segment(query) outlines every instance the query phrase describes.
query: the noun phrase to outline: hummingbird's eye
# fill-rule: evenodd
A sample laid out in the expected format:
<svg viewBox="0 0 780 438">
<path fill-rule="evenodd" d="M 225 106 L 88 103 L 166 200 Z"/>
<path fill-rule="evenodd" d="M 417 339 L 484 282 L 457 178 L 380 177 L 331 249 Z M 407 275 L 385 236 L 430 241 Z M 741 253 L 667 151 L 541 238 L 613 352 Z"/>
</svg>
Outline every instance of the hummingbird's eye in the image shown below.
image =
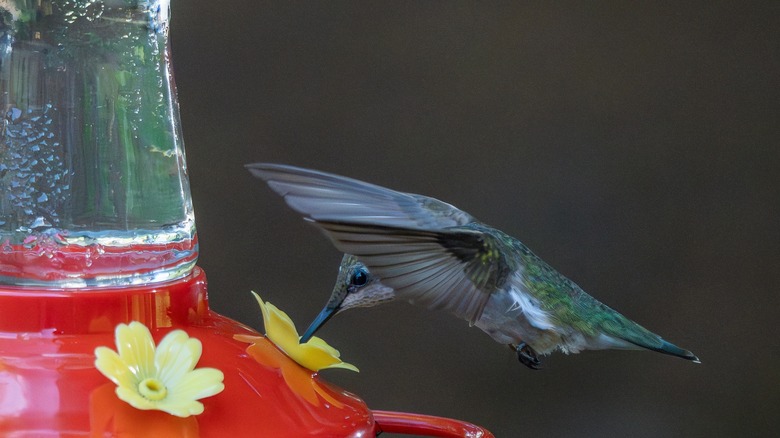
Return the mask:
<svg viewBox="0 0 780 438">
<path fill-rule="evenodd" d="M 360 268 L 355 271 L 352 276 L 350 282 L 352 286 L 360 287 L 365 285 L 368 281 L 368 272 L 364 268 Z"/>
</svg>

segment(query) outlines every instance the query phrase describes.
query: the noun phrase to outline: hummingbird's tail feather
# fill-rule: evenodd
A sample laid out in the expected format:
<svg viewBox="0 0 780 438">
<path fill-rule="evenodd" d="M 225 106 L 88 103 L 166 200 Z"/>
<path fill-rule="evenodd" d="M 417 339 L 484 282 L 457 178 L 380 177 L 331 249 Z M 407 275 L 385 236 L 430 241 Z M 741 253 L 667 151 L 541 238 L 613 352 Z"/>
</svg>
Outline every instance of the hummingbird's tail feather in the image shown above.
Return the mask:
<svg viewBox="0 0 780 438">
<path fill-rule="evenodd" d="M 619 338 L 629 343 L 642 348 L 690 360 L 696 363 L 700 363 L 699 358 L 690 351 L 681 348 L 663 339 L 659 336 L 616 312 L 612 317 L 621 321 L 620 330 L 614 330 L 614 325 L 611 324 L 601 328 L 611 336 Z"/>
<path fill-rule="evenodd" d="M 656 348 L 657 347 L 648 347 L 642 346 L 645 348 L 662 353 L 671 355 L 685 359 L 689 360 L 695 363 L 701 363 L 698 357 L 690 351 L 680 348 L 673 344 L 661 339 L 661 346 Z"/>
</svg>

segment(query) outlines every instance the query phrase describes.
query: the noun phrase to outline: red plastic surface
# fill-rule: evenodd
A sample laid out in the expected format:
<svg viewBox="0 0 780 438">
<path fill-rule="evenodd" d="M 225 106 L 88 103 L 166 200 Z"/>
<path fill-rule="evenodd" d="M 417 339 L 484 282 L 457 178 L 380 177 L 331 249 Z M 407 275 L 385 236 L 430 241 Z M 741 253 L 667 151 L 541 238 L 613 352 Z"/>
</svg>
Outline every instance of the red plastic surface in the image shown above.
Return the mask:
<svg viewBox="0 0 780 438">
<path fill-rule="evenodd" d="M 377 425 L 377 430 L 381 432 L 449 438 L 493 438 L 492 433 L 482 427 L 469 423 L 453 419 L 417 414 L 393 412 L 374 410 L 373 415 Z"/>
<path fill-rule="evenodd" d="M 370 412 L 361 399 L 321 380 L 316 374 L 301 368 L 253 330 L 210 311 L 206 299 L 205 276 L 199 268 L 189 278 L 151 288 L 64 291 L 0 288 L 0 436 L 118 436 L 159 437 L 172 436 L 229 437 L 258 436 L 375 436 L 375 426 Z M 206 408 L 203 414 L 182 419 L 157 411 L 139 411 L 119 400 L 114 393 L 114 385 L 94 368 L 94 348 L 102 345 L 114 348 L 114 326 L 134 320 L 147 324 L 157 342 L 170 331 L 179 327 L 203 343 L 203 355 L 198 366 L 219 368 L 225 375 L 225 390 L 218 395 L 201 400 Z M 253 337 L 262 355 L 246 352 L 251 344 L 234 339 L 235 334 Z"/>
<path fill-rule="evenodd" d="M 492 437 L 491 433 L 471 424 L 438 417 L 380 411 L 371 412 L 359 398 L 320 379 L 318 375 L 298 365 L 256 331 L 208 310 L 205 274 L 197 267 L 192 275 L 184 279 L 150 287 L 54 290 L 7 287 L 0 288 L 0 436 L 26 436 L 219 437 L 373 437 L 380 431 L 441 437 Z M 149 327 L 156 342 L 173 329 L 182 329 L 202 342 L 204 352 L 197 367 L 215 367 L 224 372 L 224 392 L 201 400 L 206 408 L 203 414 L 181 419 L 159 411 L 141 411 L 131 407 L 116 397 L 113 384 L 94 368 L 94 349 L 99 346 L 114 348 L 114 329 L 117 324 L 140 321 Z"/>
</svg>

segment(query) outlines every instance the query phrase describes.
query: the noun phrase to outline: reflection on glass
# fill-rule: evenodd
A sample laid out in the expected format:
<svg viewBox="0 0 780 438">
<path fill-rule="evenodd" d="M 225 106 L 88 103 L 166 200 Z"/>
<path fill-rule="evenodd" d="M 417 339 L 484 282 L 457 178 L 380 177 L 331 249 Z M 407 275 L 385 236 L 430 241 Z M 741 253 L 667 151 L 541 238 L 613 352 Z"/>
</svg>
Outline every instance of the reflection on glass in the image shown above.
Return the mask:
<svg viewBox="0 0 780 438">
<path fill-rule="evenodd" d="M 98 0 L 50 1 L 0 0 L 0 209 L 0 284 L 73 287 L 134 284 L 178 278 L 190 272 L 197 258 L 197 244 L 178 111 L 167 40 L 168 1 Z"/>
</svg>

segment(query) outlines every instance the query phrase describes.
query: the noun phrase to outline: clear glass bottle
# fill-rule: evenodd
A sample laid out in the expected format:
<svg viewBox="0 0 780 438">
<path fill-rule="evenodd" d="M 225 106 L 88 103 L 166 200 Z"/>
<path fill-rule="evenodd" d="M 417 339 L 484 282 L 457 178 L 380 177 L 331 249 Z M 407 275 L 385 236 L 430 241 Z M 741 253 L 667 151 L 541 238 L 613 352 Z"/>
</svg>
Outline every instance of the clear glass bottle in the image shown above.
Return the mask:
<svg viewBox="0 0 780 438">
<path fill-rule="evenodd" d="M 191 271 L 197 258 L 197 243 L 176 97 L 167 42 L 169 1 L 107 0 L 0 0 L 0 195 L 0 284 L 69 287 L 130 285 L 181 278 Z"/>
</svg>

